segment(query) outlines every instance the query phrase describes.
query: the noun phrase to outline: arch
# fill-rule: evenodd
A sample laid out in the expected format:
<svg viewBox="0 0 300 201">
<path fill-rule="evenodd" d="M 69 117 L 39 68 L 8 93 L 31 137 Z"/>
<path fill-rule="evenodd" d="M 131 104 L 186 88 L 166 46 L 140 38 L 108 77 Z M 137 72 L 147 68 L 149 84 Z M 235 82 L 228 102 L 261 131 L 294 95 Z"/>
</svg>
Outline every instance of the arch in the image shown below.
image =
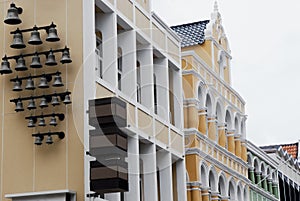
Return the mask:
<svg viewBox="0 0 300 201">
<path fill-rule="evenodd" d="M 235 201 L 236 199 L 236 184 L 233 178 L 232 177 L 229 181 L 228 186 L 228 192 L 229 200 Z"/>
<path fill-rule="evenodd" d="M 227 196 L 227 190 L 226 181 L 226 177 L 224 173 L 222 171 L 219 175 L 218 182 L 218 192 L 219 192 L 221 196 Z"/>
<path fill-rule="evenodd" d="M 228 110 L 227 108 L 225 117 L 225 121 L 227 125 L 228 130 L 229 129 L 232 129 L 232 125 L 233 127 L 232 122 L 232 116 L 230 110 Z"/>
<path fill-rule="evenodd" d="M 216 117 L 219 123 L 222 123 L 223 121 L 223 117 L 222 108 L 220 102 L 218 101 L 216 105 Z"/>
<path fill-rule="evenodd" d="M 215 168 L 212 166 L 210 169 L 208 177 L 209 185 L 209 186 L 211 190 L 212 191 L 216 192 L 217 190 L 217 174 Z"/>
<path fill-rule="evenodd" d="M 265 175 L 263 176 L 267 175 L 267 170 L 264 162 L 262 161 L 260 164 L 260 169 L 262 173 L 262 175 Z"/>
<path fill-rule="evenodd" d="M 253 164 L 253 156 L 249 151 L 247 154 L 247 162 L 250 167 L 254 167 Z"/>
<path fill-rule="evenodd" d="M 207 109 L 207 113 L 208 115 L 212 115 L 213 114 L 212 111 L 212 101 L 211 97 L 209 93 L 207 93 L 206 96 L 205 102 L 205 106 Z"/>
<path fill-rule="evenodd" d="M 246 131 L 245 124 L 245 120 L 244 118 L 241 122 L 241 134 L 244 139 L 246 138 Z"/>
<path fill-rule="evenodd" d="M 199 168 L 200 166 L 200 174 L 201 182 L 204 187 L 208 187 L 208 175 L 207 177 L 208 168 L 206 164 L 207 163 L 201 162 Z"/>
<path fill-rule="evenodd" d="M 243 199 L 243 191 L 241 186 L 239 184 L 237 187 L 237 200 L 242 201 Z"/>
<path fill-rule="evenodd" d="M 248 191 L 247 186 L 244 186 L 243 195 L 243 201 L 248 201 Z"/>
<path fill-rule="evenodd" d="M 257 157 L 254 157 L 253 159 L 253 163 L 254 171 L 256 172 L 260 172 L 260 170 L 259 161 Z"/>
<path fill-rule="evenodd" d="M 241 126 L 239 118 L 239 116 L 240 115 L 236 114 L 234 120 L 234 125 L 235 131 L 237 134 L 241 134 Z"/>
<path fill-rule="evenodd" d="M 271 166 L 267 166 L 266 170 L 267 168 L 267 170 L 266 174 L 268 175 L 266 175 L 268 179 L 272 179 L 272 173 L 271 175 L 272 171 L 270 167 Z"/>
<path fill-rule="evenodd" d="M 199 101 L 200 102 L 200 106 L 202 107 L 204 106 L 205 98 L 205 90 L 203 81 L 200 81 L 198 85 L 198 88 L 196 93 L 197 97 L 197 98 Z"/>
</svg>

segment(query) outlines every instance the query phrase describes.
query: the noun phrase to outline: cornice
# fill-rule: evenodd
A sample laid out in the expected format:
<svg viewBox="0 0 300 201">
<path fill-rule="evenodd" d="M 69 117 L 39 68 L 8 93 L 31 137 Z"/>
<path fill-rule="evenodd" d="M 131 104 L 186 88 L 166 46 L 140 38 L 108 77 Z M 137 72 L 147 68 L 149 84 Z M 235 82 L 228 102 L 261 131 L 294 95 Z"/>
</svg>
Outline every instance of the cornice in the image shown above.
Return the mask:
<svg viewBox="0 0 300 201">
<path fill-rule="evenodd" d="M 189 128 L 191 129 L 184 129 L 184 132 L 185 136 L 192 135 L 192 134 L 196 134 L 198 138 L 202 139 L 203 140 L 208 144 L 217 148 L 219 152 L 220 152 L 224 155 L 232 159 L 236 162 L 240 163 L 242 165 L 246 168 L 248 168 L 249 167 L 247 163 L 230 152 L 214 142 L 213 142 L 205 136 L 198 131 L 198 130 L 194 128 Z"/>
</svg>

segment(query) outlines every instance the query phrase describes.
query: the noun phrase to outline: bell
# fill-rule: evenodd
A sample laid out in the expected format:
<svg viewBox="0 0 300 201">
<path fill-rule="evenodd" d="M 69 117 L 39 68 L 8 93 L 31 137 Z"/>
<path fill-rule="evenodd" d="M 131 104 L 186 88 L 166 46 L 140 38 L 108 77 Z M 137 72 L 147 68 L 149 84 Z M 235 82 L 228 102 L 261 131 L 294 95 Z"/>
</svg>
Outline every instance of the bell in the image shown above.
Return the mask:
<svg viewBox="0 0 300 201">
<path fill-rule="evenodd" d="M 33 119 L 34 118 L 30 118 L 28 122 L 27 128 L 28 126 L 30 128 L 35 127 L 35 123 Z"/>
<path fill-rule="evenodd" d="M 39 31 L 38 31 L 36 26 L 32 29 L 34 29 L 31 33 L 31 37 L 28 42 L 29 44 L 34 45 L 39 45 L 43 43 L 40 38 L 40 34 Z"/>
<path fill-rule="evenodd" d="M 13 90 L 14 91 L 22 91 L 22 89 L 21 84 L 22 84 L 21 80 L 20 80 L 17 78 L 14 85 Z"/>
<path fill-rule="evenodd" d="M 48 144 L 53 144 L 53 140 L 51 135 L 48 135 L 46 142 Z"/>
<path fill-rule="evenodd" d="M 51 103 L 53 106 L 60 105 L 59 99 L 58 96 L 53 96 L 52 98 L 52 102 Z"/>
<path fill-rule="evenodd" d="M 17 60 L 17 64 L 15 68 L 16 71 L 25 71 L 29 68 L 26 67 L 25 60 L 21 54 L 20 56 Z"/>
<path fill-rule="evenodd" d="M 54 81 L 52 85 L 54 87 L 60 87 L 65 85 L 62 83 L 62 79 L 60 75 L 59 74 L 58 72 L 54 77 Z"/>
<path fill-rule="evenodd" d="M 65 104 L 70 104 L 71 102 L 69 94 L 67 94 L 66 93 L 65 98 L 63 102 Z"/>
<path fill-rule="evenodd" d="M 2 59 L 2 60 L 0 72 L 1 76 L 3 74 L 8 74 L 12 73 L 12 70 L 10 68 L 10 64 L 7 59 L 6 56 Z"/>
<path fill-rule="evenodd" d="M 73 62 L 72 61 L 70 58 L 70 54 L 68 48 L 65 48 L 63 51 L 61 60 L 60 61 L 62 64 L 69 63 Z"/>
<path fill-rule="evenodd" d="M 36 135 L 34 144 L 37 145 L 42 145 L 42 143 L 43 137 L 41 136 L 37 136 Z"/>
<path fill-rule="evenodd" d="M 51 49 L 48 55 L 47 54 L 47 59 L 45 63 L 47 66 L 53 66 L 57 65 L 57 62 L 55 60 L 55 55 L 54 55 L 52 50 Z"/>
<path fill-rule="evenodd" d="M 13 2 L 12 4 L 11 2 L 10 7 L 8 10 L 7 16 L 5 20 L 3 21 L 7 24 L 12 25 L 20 24 L 22 22 L 21 20 L 18 16 L 18 14 L 21 14 L 23 10 L 19 7 L 18 9 Z"/>
<path fill-rule="evenodd" d="M 56 117 L 54 116 L 52 116 L 49 124 L 53 126 L 56 126 L 57 124 Z"/>
<path fill-rule="evenodd" d="M 32 57 L 32 62 L 30 66 L 30 67 L 35 68 L 41 68 L 42 66 L 42 64 L 40 62 L 40 58 L 37 53 Z"/>
<path fill-rule="evenodd" d="M 41 76 L 40 83 L 38 86 L 40 88 L 49 88 L 48 81 L 47 83 L 47 78 L 43 76 L 42 78 Z"/>
<path fill-rule="evenodd" d="M 33 79 L 30 77 L 29 77 L 27 81 L 27 83 L 25 89 L 28 90 L 34 90 L 35 88 Z"/>
<path fill-rule="evenodd" d="M 34 99 L 30 99 L 29 102 L 29 103 L 27 107 L 27 109 L 32 110 L 32 109 L 36 109 L 36 105 Z"/>
<path fill-rule="evenodd" d="M 45 97 L 42 97 L 41 100 L 39 107 L 43 108 L 48 107 L 48 105 L 47 101 Z"/>
<path fill-rule="evenodd" d="M 40 126 L 44 126 L 42 127 L 46 126 L 44 117 L 41 117 L 38 125 Z"/>
<path fill-rule="evenodd" d="M 20 49 L 25 48 L 26 46 L 23 41 L 23 36 L 19 29 L 17 29 L 16 33 L 15 33 L 13 38 L 13 42 L 10 46 L 11 48 Z"/>
<path fill-rule="evenodd" d="M 21 100 L 19 99 L 16 104 L 15 112 L 16 111 L 17 112 L 24 111 L 23 104 Z"/>
<path fill-rule="evenodd" d="M 56 42 L 60 40 L 60 39 L 57 34 L 57 31 L 54 24 L 53 25 L 53 21 L 48 31 L 48 38 L 47 36 L 46 41 L 51 42 Z"/>
</svg>

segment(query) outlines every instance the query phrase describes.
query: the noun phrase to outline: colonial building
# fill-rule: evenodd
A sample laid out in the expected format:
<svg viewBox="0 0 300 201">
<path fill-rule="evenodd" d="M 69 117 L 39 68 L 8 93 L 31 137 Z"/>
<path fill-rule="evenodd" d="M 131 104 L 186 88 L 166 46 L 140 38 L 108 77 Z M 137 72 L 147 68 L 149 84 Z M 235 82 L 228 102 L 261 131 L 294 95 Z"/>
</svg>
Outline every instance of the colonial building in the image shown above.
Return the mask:
<svg viewBox="0 0 300 201">
<path fill-rule="evenodd" d="M 261 149 L 249 141 L 247 141 L 248 154 L 249 176 L 250 181 L 251 179 L 250 190 L 250 200 L 253 201 L 261 200 L 270 201 L 275 201 L 279 200 L 279 194 L 278 175 L 278 171 L 277 166 L 278 168 L 279 163 L 268 155 Z"/>
<path fill-rule="evenodd" d="M 278 165 L 277 168 L 278 174 L 277 179 L 278 177 L 279 189 L 279 197 L 281 201 L 296 201 L 300 199 L 300 164 L 298 159 L 299 157 L 299 142 L 295 143 L 278 145 L 274 145 L 264 146 L 260 148 L 265 151 L 273 160 L 275 160 Z"/>
<path fill-rule="evenodd" d="M 182 38 L 182 64 L 184 99 L 184 126 L 186 157 L 188 201 L 230 200 L 247 201 L 249 196 L 249 187 L 247 157 L 245 122 L 246 121 L 245 110 L 245 103 L 241 96 L 232 88 L 231 81 L 231 53 L 228 40 L 226 36 L 217 4 L 216 3 L 210 20 L 201 21 L 175 26 L 171 28 Z"/>
<path fill-rule="evenodd" d="M 25 0 L 15 0 L 13 5 L 7 1 L 0 1 L 1 19 L 5 19 L 5 23 L 0 23 L 1 53 L 3 57 L 1 65 L 0 88 L 1 95 L 0 140 L 1 178 L 0 193 L 2 200 L 34 201 L 39 200 L 61 200 L 70 201 L 81 200 L 138 201 L 186 201 L 184 149 L 182 88 L 182 75 L 180 53 L 180 38 L 151 11 L 151 1 L 137 0 L 97 0 L 93 1 L 79 0 L 55 0 L 47 1 Z M 62 55 L 61 62 L 54 60 Z"/>
</svg>

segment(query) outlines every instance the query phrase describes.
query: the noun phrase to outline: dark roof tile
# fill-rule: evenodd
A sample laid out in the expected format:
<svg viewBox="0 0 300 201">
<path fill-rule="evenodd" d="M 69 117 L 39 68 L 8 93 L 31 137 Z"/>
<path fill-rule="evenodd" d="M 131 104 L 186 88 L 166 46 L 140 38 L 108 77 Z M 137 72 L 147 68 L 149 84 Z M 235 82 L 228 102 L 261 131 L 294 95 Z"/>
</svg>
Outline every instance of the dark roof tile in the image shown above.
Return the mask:
<svg viewBox="0 0 300 201">
<path fill-rule="evenodd" d="M 186 24 L 174 26 L 171 27 L 171 29 L 173 29 L 182 40 L 181 47 L 186 47 L 199 44 L 203 44 L 205 40 L 205 34 L 204 32 L 206 28 L 206 26 L 209 22 L 209 20 L 204 20 L 206 21 L 200 21 Z"/>
</svg>

